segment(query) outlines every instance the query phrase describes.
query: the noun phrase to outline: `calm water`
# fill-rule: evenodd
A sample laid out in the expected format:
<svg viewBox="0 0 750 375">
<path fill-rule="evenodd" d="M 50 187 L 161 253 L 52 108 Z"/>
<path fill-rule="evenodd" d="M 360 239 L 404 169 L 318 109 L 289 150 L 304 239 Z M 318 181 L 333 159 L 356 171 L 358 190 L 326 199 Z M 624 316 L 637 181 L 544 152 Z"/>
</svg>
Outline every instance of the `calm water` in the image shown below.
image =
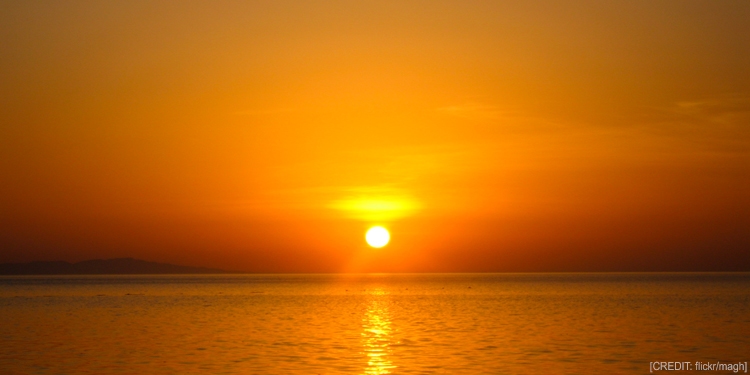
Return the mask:
<svg viewBox="0 0 750 375">
<path fill-rule="evenodd" d="M 0 374 L 480 374 L 555 374 L 648 373 L 650 361 L 750 362 L 750 274 L 436 274 L 428 275 L 305 275 L 0 277 Z"/>
</svg>

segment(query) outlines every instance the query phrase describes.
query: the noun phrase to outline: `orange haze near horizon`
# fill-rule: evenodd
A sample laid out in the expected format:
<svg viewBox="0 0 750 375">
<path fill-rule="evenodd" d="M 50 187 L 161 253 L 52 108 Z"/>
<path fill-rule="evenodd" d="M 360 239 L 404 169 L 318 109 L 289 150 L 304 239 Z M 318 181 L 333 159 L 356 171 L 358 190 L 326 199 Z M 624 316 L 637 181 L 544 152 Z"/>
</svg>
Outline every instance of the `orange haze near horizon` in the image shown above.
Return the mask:
<svg viewBox="0 0 750 375">
<path fill-rule="evenodd" d="M 750 9 L 747 1 L 542 1 L 383 1 L 41 2 L 4 2 L 0 14 L 0 175 L 0 262 L 131 257 L 163 262 L 257 272 L 750 271 Z M 365 230 L 379 224 L 391 231 L 391 242 L 381 249 L 371 249 L 364 241 Z"/>
</svg>

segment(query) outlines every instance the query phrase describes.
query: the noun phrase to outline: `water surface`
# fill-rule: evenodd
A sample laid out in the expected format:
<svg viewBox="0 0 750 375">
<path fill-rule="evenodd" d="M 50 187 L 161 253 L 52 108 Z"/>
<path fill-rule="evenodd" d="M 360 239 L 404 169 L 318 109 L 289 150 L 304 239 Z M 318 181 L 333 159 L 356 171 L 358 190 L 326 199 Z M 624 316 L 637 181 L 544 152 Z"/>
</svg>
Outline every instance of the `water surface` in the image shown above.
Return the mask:
<svg viewBox="0 0 750 375">
<path fill-rule="evenodd" d="M 470 274 L 119 276 L 0 277 L 0 368 L 4 374 L 541 374 L 648 373 L 650 361 L 744 362 L 750 360 L 750 273 L 738 274 Z"/>
</svg>

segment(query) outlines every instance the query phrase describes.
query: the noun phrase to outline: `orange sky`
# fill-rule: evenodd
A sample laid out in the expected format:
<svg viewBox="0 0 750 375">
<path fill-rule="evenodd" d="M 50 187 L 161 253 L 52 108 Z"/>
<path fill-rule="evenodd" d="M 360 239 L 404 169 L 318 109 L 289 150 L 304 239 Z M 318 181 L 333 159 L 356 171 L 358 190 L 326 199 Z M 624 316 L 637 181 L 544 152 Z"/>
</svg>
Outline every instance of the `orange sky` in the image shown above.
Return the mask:
<svg viewBox="0 0 750 375">
<path fill-rule="evenodd" d="M 750 270 L 750 21 L 750 1 L 672 1 L 235 1 L 188 2 L 176 1 L 0 2 L 0 262 L 124 257 L 256 272 L 589 271 Z M 364 242 L 364 230 L 377 223 L 391 230 L 392 242 L 381 250 L 370 249 Z"/>
</svg>

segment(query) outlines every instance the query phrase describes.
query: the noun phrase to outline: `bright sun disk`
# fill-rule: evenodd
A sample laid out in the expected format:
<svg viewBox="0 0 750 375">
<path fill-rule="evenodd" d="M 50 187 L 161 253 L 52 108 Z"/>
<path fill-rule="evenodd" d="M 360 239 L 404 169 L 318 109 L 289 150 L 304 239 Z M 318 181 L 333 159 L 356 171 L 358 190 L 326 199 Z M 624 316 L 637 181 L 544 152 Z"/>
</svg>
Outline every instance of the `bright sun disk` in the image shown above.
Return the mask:
<svg viewBox="0 0 750 375">
<path fill-rule="evenodd" d="M 390 239 L 390 235 L 388 231 L 384 227 L 380 226 L 374 226 L 368 230 L 365 237 L 368 244 L 372 247 L 376 248 L 380 248 L 384 246 L 388 243 Z"/>
</svg>

